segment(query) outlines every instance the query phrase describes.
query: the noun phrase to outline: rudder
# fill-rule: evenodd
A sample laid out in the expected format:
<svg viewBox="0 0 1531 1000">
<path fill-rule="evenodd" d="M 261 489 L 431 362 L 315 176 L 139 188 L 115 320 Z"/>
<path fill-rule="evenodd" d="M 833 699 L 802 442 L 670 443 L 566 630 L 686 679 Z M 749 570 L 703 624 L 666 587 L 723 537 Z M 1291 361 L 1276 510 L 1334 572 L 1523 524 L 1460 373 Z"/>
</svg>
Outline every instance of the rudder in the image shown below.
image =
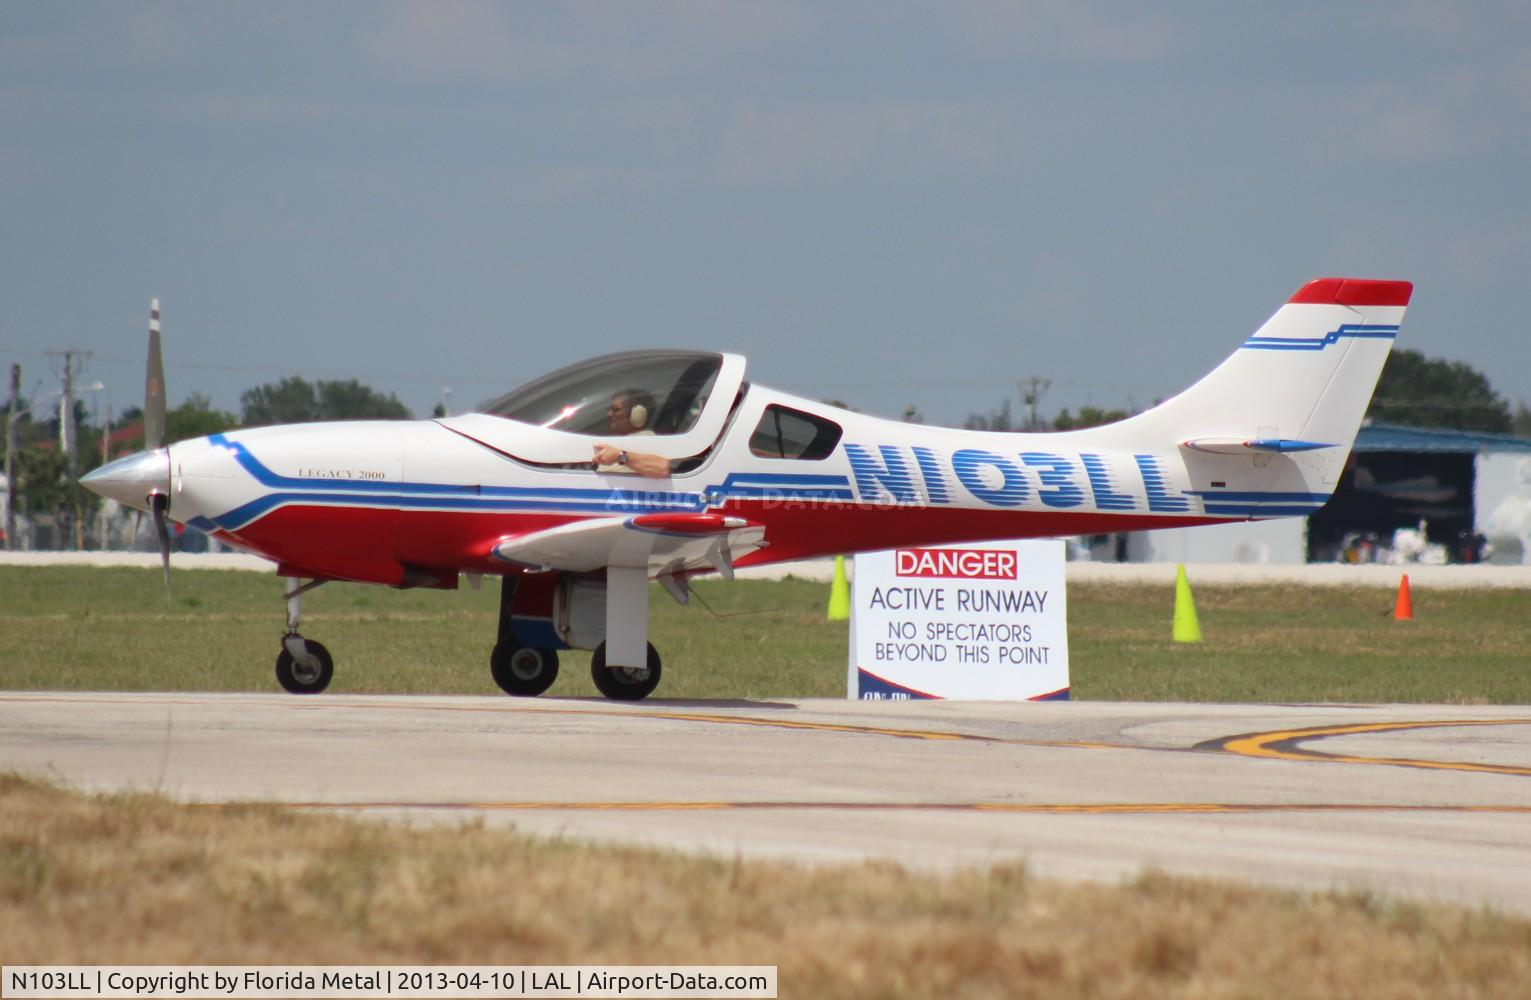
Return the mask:
<svg viewBox="0 0 1531 1000">
<path fill-rule="evenodd" d="M 1335 452 L 1342 464 L 1357 431 L 1399 327 L 1413 288 L 1410 282 L 1344 278 L 1320 278 L 1306 284 L 1224 362 L 1190 388 L 1154 408 L 1113 426 L 1116 435 L 1126 434 L 1146 448 L 1171 438 L 1192 451 L 1216 454 Z"/>
</svg>

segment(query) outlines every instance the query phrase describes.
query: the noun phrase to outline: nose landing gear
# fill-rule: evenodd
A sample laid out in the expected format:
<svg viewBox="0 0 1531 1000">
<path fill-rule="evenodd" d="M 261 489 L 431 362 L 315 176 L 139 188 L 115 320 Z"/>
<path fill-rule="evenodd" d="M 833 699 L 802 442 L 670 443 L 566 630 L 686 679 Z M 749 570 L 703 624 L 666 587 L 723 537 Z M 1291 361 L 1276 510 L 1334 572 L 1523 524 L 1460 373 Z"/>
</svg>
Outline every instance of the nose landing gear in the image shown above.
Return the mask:
<svg viewBox="0 0 1531 1000">
<path fill-rule="evenodd" d="M 297 578 L 288 578 L 288 588 L 285 593 L 287 604 L 287 631 L 282 641 L 282 647 L 276 661 L 275 671 L 277 680 L 283 689 L 292 694 L 319 694 L 327 688 L 333 677 L 333 660 L 328 650 L 320 643 L 303 637 L 298 633 L 301 617 L 300 599 L 302 594 L 323 584 L 325 580 L 314 580 L 302 585 Z"/>
<path fill-rule="evenodd" d="M 283 647 L 277 658 L 275 671 L 278 682 L 287 692 L 294 694 L 318 694 L 325 690 L 333 677 L 333 660 L 327 649 L 320 643 L 292 634 L 283 639 Z"/>
</svg>

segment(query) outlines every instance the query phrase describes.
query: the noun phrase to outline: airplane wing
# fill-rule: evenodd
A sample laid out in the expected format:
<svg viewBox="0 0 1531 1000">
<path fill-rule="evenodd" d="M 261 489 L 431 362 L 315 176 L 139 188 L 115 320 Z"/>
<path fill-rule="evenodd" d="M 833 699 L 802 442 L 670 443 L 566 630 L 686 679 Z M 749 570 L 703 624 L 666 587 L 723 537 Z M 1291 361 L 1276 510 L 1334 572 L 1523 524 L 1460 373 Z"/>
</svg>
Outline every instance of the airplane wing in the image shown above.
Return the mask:
<svg viewBox="0 0 1531 1000">
<path fill-rule="evenodd" d="M 591 572 L 610 566 L 645 567 L 650 576 L 672 578 L 685 571 L 712 569 L 732 579 L 734 559 L 764 546 L 764 527 L 739 517 L 712 513 L 654 513 L 623 517 L 592 518 L 546 530 L 501 539 L 491 548 L 492 555 L 499 560 L 539 569 L 553 569 L 570 572 Z"/>
</svg>

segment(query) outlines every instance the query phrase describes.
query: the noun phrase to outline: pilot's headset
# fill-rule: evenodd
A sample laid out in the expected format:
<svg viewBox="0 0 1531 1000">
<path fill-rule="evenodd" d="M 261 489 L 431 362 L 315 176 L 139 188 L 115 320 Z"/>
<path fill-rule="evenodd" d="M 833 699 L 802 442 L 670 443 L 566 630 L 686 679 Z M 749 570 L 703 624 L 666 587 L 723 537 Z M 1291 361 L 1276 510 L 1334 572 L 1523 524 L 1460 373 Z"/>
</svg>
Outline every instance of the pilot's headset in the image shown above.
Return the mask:
<svg viewBox="0 0 1531 1000">
<path fill-rule="evenodd" d="M 630 389 L 624 393 L 628 401 L 628 421 L 635 432 L 644 429 L 648 424 L 652 416 L 653 396 L 647 392 L 639 389 Z"/>
</svg>

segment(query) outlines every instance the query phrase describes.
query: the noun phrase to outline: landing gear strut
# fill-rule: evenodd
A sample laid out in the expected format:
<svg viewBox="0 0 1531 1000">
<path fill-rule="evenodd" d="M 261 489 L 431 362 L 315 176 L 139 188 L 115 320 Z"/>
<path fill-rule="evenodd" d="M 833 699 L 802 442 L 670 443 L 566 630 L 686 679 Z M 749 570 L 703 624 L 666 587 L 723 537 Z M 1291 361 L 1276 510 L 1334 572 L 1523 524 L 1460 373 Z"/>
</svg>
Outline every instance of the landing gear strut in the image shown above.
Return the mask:
<svg viewBox="0 0 1531 1000">
<path fill-rule="evenodd" d="M 287 602 L 287 628 L 277 660 L 275 670 L 278 683 L 288 692 L 294 694 L 319 694 L 327 688 L 333 676 L 333 661 L 329 652 L 322 644 L 302 637 L 298 632 L 301 616 L 300 598 L 302 594 L 323 584 L 325 580 L 314 580 L 300 586 L 298 578 L 287 578 L 287 589 L 284 596 Z"/>
<path fill-rule="evenodd" d="M 544 574 L 521 576 L 510 574 L 503 576 L 496 646 L 490 656 L 491 675 L 501 690 L 515 697 L 539 696 L 553 685 L 559 672 L 559 648 L 594 649 L 590 674 L 599 693 L 612 700 L 635 701 L 649 696 L 659 684 L 661 673 L 660 655 L 647 640 L 647 566 L 608 566 L 603 580 Z"/>
<path fill-rule="evenodd" d="M 593 682 L 602 695 L 612 700 L 635 701 L 645 698 L 655 690 L 661 678 L 661 660 L 653 645 L 647 641 L 648 623 L 648 576 L 646 566 L 608 566 L 606 577 L 606 639 L 597 646 L 592 657 L 591 674 Z"/>
</svg>

